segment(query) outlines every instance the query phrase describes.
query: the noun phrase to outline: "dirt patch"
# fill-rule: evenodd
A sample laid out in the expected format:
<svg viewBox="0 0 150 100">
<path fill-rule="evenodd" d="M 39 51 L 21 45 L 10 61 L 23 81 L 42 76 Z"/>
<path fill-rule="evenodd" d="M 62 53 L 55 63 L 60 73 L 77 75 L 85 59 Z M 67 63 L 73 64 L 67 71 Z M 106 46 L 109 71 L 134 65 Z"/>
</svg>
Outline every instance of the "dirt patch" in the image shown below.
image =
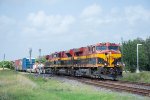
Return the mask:
<svg viewBox="0 0 150 100">
<path fill-rule="evenodd" d="M 5 68 L 4 69 L 5 70 L 9 70 L 11 69 Z M 4 70 L 2 69 L 4 68 L 0 68 L 0 70 Z"/>
</svg>

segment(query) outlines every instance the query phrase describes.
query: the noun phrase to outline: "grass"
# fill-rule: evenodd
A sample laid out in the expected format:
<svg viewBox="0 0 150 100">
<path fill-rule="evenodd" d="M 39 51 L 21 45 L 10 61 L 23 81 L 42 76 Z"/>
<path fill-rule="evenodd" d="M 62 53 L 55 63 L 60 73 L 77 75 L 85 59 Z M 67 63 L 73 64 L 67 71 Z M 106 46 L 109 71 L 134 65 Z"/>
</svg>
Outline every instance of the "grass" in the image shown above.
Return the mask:
<svg viewBox="0 0 150 100">
<path fill-rule="evenodd" d="M 120 93 L 107 91 L 101 90 L 103 91 L 97 90 L 97 91 L 92 87 L 88 85 L 73 85 L 68 83 L 54 78 L 48 79 L 40 77 L 35 77 L 32 75 L 26 75 L 9 70 L 1 70 L 0 73 L 0 100 L 149 100 L 149 98 L 147 97 L 143 97 L 135 95 L 124 93 Z"/>
<path fill-rule="evenodd" d="M 121 80 L 135 82 L 139 82 L 150 83 L 150 72 L 146 71 L 148 72 L 144 71 L 146 72 L 134 73 L 125 73 L 123 74 L 123 78 Z"/>
</svg>

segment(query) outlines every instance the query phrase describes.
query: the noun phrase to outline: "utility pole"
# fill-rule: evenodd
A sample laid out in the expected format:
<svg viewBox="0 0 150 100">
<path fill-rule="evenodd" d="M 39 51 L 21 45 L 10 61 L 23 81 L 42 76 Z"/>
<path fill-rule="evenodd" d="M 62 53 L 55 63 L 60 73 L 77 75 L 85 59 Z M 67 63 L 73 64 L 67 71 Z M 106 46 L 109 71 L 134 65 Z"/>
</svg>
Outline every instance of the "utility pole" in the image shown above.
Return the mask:
<svg viewBox="0 0 150 100">
<path fill-rule="evenodd" d="M 39 49 L 39 63 L 41 63 L 41 49 Z"/>
<path fill-rule="evenodd" d="M 5 54 L 4 52 L 3 61 L 3 69 L 4 71 L 4 66 L 5 62 L 4 64 L 5 60 Z"/>
<path fill-rule="evenodd" d="M 32 58 L 32 48 L 30 48 L 29 51 L 29 55 L 30 67 L 30 74 L 31 72 L 32 61 L 31 56 Z"/>
<path fill-rule="evenodd" d="M 139 70 L 139 61 L 138 60 L 139 59 L 138 55 L 139 57 L 138 52 L 138 46 L 143 45 L 141 44 L 137 44 L 137 63 L 136 73 L 137 73 L 141 72 Z"/>
<path fill-rule="evenodd" d="M 43 68 L 42 63 L 41 59 L 42 61 L 41 56 L 41 49 L 39 49 L 39 73 L 40 75 L 43 71 L 43 70 L 42 66 Z"/>
</svg>

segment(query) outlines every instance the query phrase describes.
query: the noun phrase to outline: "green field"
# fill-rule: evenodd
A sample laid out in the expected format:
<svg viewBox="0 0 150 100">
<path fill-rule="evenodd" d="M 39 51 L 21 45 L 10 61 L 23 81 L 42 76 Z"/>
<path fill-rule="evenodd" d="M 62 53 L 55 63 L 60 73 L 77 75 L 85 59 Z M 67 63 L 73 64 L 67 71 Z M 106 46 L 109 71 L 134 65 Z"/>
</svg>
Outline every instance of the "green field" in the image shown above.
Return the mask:
<svg viewBox="0 0 150 100">
<path fill-rule="evenodd" d="M 121 80 L 125 81 L 138 82 L 150 83 L 150 72 L 146 71 L 148 72 L 144 71 L 146 72 L 134 73 L 128 73 L 130 72 L 126 73 L 123 73 L 123 78 Z"/>
<path fill-rule="evenodd" d="M 26 74 L 17 73 L 17 72 L 9 70 L 0 70 L 0 100 L 149 100 L 150 98 L 146 97 L 139 96 L 126 93 L 122 93 L 109 91 L 105 90 L 96 90 L 92 88 L 94 87 L 87 85 L 83 85 L 82 87 L 79 85 L 69 84 L 66 82 L 61 81 L 57 79 L 53 78 L 48 79 L 40 77 L 36 77 L 32 75 Z"/>
</svg>

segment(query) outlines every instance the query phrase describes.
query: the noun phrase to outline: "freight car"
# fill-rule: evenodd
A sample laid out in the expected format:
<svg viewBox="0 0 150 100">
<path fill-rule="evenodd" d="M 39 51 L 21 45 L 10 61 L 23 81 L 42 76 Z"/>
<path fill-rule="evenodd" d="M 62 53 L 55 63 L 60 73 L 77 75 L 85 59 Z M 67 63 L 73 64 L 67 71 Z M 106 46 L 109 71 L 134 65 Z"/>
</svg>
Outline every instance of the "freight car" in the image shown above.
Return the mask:
<svg viewBox="0 0 150 100">
<path fill-rule="evenodd" d="M 50 73 L 63 74 L 75 76 L 83 76 L 100 78 L 107 79 L 116 79 L 120 77 L 122 77 L 122 71 L 123 65 L 121 62 L 121 53 L 119 48 L 119 44 L 111 43 L 100 43 L 92 45 L 91 45 L 84 47 L 73 49 L 71 49 L 67 51 L 56 52 L 46 56 L 47 61 L 45 66 L 49 68 L 49 71 Z"/>
<path fill-rule="evenodd" d="M 30 59 L 28 58 L 25 58 L 21 59 L 15 60 L 15 69 L 21 71 L 26 71 L 31 68 L 32 70 L 33 67 L 34 62 L 35 64 L 35 58 L 32 58 L 30 63 Z"/>
</svg>

